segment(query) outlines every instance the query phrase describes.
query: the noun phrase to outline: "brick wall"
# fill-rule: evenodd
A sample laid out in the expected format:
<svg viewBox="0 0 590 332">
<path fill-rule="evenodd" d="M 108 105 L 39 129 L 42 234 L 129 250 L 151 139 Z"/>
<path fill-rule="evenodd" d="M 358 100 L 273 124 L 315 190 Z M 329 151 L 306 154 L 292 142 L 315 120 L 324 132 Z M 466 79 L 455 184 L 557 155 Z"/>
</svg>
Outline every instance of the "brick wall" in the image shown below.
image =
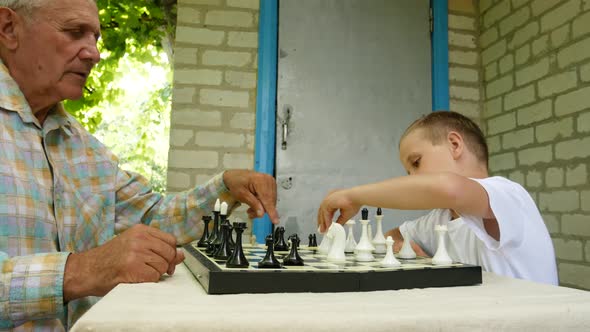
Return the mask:
<svg viewBox="0 0 590 332">
<path fill-rule="evenodd" d="M 477 0 L 448 0 L 448 7 L 449 12 L 448 19 L 449 33 L 448 31 L 449 47 L 449 79 L 450 109 L 467 116 L 481 125 L 485 124 L 481 120 L 483 95 L 482 86 L 482 80 L 479 47 L 477 42 L 479 33 L 478 24 Z"/>
<path fill-rule="evenodd" d="M 483 111 L 491 153 L 490 165 L 492 173 L 509 177 L 525 186 L 537 202 L 552 236 L 558 261 L 559 275 L 561 284 L 590 290 L 590 184 L 588 180 L 588 167 L 590 163 L 590 0 L 483 0 L 479 2 L 481 59 L 484 73 L 485 105 Z"/>
<path fill-rule="evenodd" d="M 174 192 L 188 189 L 206 181 L 224 169 L 238 168 L 253 169 L 257 61 L 259 0 L 178 0 L 178 18 L 174 62 L 174 87 L 171 124 L 168 178 L 168 190 Z M 244 208 L 239 208 L 237 215 L 243 220 L 247 220 Z"/>
</svg>

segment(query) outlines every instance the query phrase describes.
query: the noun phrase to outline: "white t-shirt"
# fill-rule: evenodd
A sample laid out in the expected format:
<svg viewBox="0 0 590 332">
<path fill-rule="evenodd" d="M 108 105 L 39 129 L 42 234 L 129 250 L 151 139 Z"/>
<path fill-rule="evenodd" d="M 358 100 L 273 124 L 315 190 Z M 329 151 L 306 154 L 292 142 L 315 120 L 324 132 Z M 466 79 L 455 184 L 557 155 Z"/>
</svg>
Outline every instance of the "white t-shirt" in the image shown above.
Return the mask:
<svg viewBox="0 0 590 332">
<path fill-rule="evenodd" d="M 555 257 L 552 241 L 542 218 L 534 202 L 526 190 L 519 184 L 502 177 L 491 177 L 483 179 L 472 179 L 480 184 L 488 194 L 490 206 L 498 222 L 500 231 L 500 241 L 497 241 L 487 234 L 481 217 L 462 215 L 453 221 L 450 209 L 436 209 L 421 218 L 406 222 L 399 227 L 404 238 L 410 238 L 423 248 L 426 253 L 433 256 L 437 247 L 437 235 L 433 229 L 437 223 L 448 227 L 447 250 L 452 259 L 463 263 L 482 266 L 483 269 L 501 275 L 556 285 L 558 281 Z"/>
</svg>

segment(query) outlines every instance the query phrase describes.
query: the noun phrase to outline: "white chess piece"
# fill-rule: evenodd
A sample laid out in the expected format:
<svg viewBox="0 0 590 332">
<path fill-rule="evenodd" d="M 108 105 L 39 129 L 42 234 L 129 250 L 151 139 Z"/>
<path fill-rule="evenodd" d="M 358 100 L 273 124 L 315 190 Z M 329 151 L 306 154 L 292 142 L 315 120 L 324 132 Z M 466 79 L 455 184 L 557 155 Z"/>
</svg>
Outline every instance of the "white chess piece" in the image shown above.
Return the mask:
<svg viewBox="0 0 590 332">
<path fill-rule="evenodd" d="M 382 222 L 383 216 L 380 208 L 378 208 L 376 217 L 375 217 L 377 225 L 377 231 L 372 241 L 373 244 L 375 248 L 374 252 L 378 254 L 381 254 L 386 253 L 386 240 L 383 234 L 382 227 Z"/>
<path fill-rule="evenodd" d="M 380 263 L 382 267 L 391 267 L 400 266 L 401 264 L 396 258 L 393 252 L 393 247 L 394 241 L 391 236 L 388 236 L 385 242 L 386 250 L 386 254 L 384 258 Z"/>
<path fill-rule="evenodd" d="M 367 228 L 368 226 L 368 237 L 372 252 L 375 252 L 375 246 L 373 245 L 372 238 L 373 238 L 372 231 L 372 225 L 370 224 L 370 220 L 367 221 L 369 222 Z"/>
<path fill-rule="evenodd" d="M 326 255 L 328 254 L 332 245 L 332 241 L 327 235 L 327 233 L 334 223 L 332 223 L 332 225 L 328 229 L 326 233 L 324 233 L 322 240 L 318 248 L 318 250 L 321 254 Z M 318 233 L 322 233 L 319 231 L 319 227 L 318 229 Z"/>
<path fill-rule="evenodd" d="M 447 225 L 436 225 L 435 230 L 438 235 L 438 245 L 436 253 L 432 259 L 432 263 L 435 265 L 449 265 L 453 262 L 446 249 L 446 241 Z"/>
<path fill-rule="evenodd" d="M 373 248 L 368 236 L 368 226 L 369 220 L 361 220 L 362 228 L 362 233 L 361 238 L 355 249 L 355 260 L 364 262 L 369 261 L 373 261 L 374 259 L 372 252 Z"/>
<path fill-rule="evenodd" d="M 227 215 L 228 209 L 228 204 L 226 202 L 222 202 L 220 208 L 220 214 L 223 215 Z"/>
<path fill-rule="evenodd" d="M 416 254 L 413 249 L 411 245 L 411 240 L 410 236 L 406 234 L 402 234 L 404 241 L 401 249 L 398 254 L 399 257 L 403 259 L 415 259 L 417 255 Z"/>
<path fill-rule="evenodd" d="M 342 225 L 337 223 L 333 223 L 325 236 L 331 239 L 331 247 L 327 256 L 327 260 L 331 262 L 346 262 L 345 253 L 346 233 Z"/>
<path fill-rule="evenodd" d="M 345 224 L 348 226 L 348 234 L 345 247 L 345 252 L 348 253 L 353 253 L 355 248 L 357 244 L 355 240 L 354 233 L 354 229 L 355 221 L 356 220 L 352 219 Z"/>
<path fill-rule="evenodd" d="M 219 212 L 221 208 L 220 205 L 221 207 L 220 203 L 221 205 L 220 199 L 218 198 L 215 203 L 214 208 L 214 210 L 215 212 Z"/>
</svg>

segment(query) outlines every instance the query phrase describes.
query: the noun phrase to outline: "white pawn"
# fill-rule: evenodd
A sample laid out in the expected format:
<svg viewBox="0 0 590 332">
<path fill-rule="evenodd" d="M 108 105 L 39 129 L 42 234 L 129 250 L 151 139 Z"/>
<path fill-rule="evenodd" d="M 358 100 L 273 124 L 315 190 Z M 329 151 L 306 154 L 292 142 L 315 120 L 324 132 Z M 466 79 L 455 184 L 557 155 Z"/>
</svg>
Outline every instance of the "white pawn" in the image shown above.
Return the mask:
<svg viewBox="0 0 590 332">
<path fill-rule="evenodd" d="M 382 227 L 382 221 L 383 217 L 381 208 L 378 208 L 377 211 L 376 217 L 375 217 L 377 225 L 377 231 L 374 238 L 373 238 L 372 242 L 375 248 L 374 252 L 378 254 L 381 254 L 386 253 L 386 240 L 383 234 Z"/>
<path fill-rule="evenodd" d="M 321 242 L 319 248 L 318 246 L 318 250 L 321 254 L 326 255 L 328 254 L 332 245 L 332 239 L 330 239 L 327 235 L 327 233 L 334 223 L 332 223 L 332 224 L 325 234 L 324 235 Z M 318 229 L 318 233 L 322 233 L 319 231 L 319 227 Z"/>
<path fill-rule="evenodd" d="M 368 236 L 368 225 L 369 221 L 368 218 L 368 210 L 365 208 L 363 208 L 362 213 L 362 218 L 360 221 L 362 225 L 362 233 L 361 238 L 355 249 L 355 260 L 363 262 L 374 261 L 374 256 L 373 258 L 372 252 L 373 248 L 370 240 Z"/>
<path fill-rule="evenodd" d="M 346 237 L 346 233 L 342 225 L 338 223 L 333 223 L 329 229 L 326 235 L 331 241 L 331 247 L 327 256 L 327 260 L 331 262 L 346 262 L 345 251 Z"/>
<path fill-rule="evenodd" d="M 432 259 L 432 263 L 435 265 L 447 265 L 452 264 L 452 260 L 448 253 L 446 249 L 446 237 L 447 229 L 446 225 L 436 225 L 435 230 L 438 234 L 438 245 L 436 253 Z"/>
<path fill-rule="evenodd" d="M 415 259 L 417 255 L 416 254 L 413 249 L 411 245 L 411 238 L 406 234 L 402 234 L 404 239 L 404 241 L 401 249 L 398 254 L 399 257 L 403 259 Z"/>
<path fill-rule="evenodd" d="M 346 224 L 348 227 L 348 234 L 345 247 L 345 252 L 348 253 L 353 253 L 355 248 L 357 244 L 355 240 L 354 234 L 354 230 L 355 220 L 351 219 Z"/>
<path fill-rule="evenodd" d="M 375 252 L 375 246 L 373 245 L 372 238 L 373 240 L 372 231 L 372 224 L 371 226 L 370 221 L 369 219 L 368 228 L 368 237 L 372 252 Z"/>
<path fill-rule="evenodd" d="M 400 266 L 401 264 L 396 258 L 393 252 L 393 247 L 394 241 L 391 236 L 388 236 L 385 242 L 386 250 L 386 254 L 384 258 L 380 263 L 382 267 L 391 267 Z"/>
</svg>

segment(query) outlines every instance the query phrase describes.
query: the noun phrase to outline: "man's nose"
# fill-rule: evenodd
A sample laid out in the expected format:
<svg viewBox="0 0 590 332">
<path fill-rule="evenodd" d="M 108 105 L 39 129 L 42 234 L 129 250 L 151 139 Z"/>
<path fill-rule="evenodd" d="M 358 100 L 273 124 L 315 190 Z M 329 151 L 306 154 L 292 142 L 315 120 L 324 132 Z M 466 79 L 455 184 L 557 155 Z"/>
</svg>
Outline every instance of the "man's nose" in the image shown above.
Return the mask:
<svg viewBox="0 0 590 332">
<path fill-rule="evenodd" d="M 89 43 L 89 44 L 82 48 L 82 49 L 79 54 L 81 60 L 86 60 L 92 62 L 93 65 L 96 65 L 101 60 L 99 51 L 96 43 Z"/>
</svg>

